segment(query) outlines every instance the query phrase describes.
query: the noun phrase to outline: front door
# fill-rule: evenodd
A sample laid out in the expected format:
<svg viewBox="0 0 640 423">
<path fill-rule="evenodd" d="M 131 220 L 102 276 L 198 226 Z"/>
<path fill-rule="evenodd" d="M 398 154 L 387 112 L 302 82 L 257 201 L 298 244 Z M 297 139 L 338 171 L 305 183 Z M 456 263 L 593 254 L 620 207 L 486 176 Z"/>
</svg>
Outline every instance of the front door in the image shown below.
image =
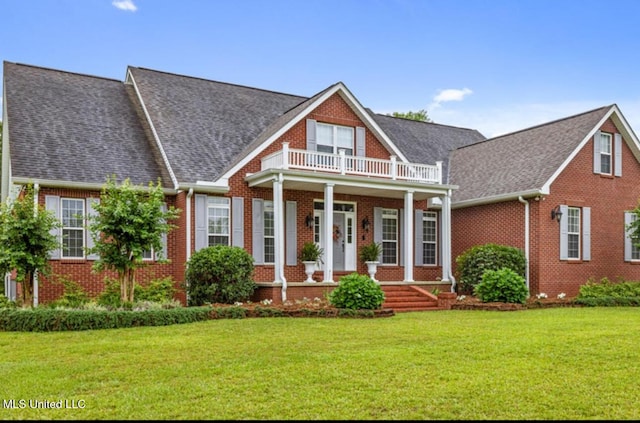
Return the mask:
<svg viewBox="0 0 640 423">
<path fill-rule="evenodd" d="M 333 247 L 333 260 L 332 264 L 335 271 L 356 271 L 355 221 L 355 205 L 351 203 L 338 203 L 334 205 L 332 238 L 330 241 Z M 315 239 L 319 241 L 320 247 L 326 250 L 326 240 L 324 240 L 324 212 L 320 208 L 324 204 L 316 202 L 315 213 Z"/>
</svg>

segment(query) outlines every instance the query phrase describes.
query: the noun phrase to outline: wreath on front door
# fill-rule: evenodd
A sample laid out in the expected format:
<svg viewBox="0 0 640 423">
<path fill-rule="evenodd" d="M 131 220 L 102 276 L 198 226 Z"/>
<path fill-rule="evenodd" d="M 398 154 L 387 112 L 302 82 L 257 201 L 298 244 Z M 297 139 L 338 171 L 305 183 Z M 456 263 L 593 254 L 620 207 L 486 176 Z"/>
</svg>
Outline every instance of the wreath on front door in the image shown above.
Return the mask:
<svg viewBox="0 0 640 423">
<path fill-rule="evenodd" d="M 338 225 L 333 225 L 333 240 L 336 241 L 340 239 L 342 235 L 342 234 Z"/>
</svg>

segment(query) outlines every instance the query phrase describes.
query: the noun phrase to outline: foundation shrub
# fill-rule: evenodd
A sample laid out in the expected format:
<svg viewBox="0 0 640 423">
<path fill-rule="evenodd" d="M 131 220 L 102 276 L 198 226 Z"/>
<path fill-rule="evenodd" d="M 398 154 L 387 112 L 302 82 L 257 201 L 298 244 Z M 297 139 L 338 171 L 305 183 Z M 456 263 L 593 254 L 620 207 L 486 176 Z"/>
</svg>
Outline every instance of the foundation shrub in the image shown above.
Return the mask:
<svg viewBox="0 0 640 423">
<path fill-rule="evenodd" d="M 174 282 L 172 276 L 167 276 L 167 277 L 151 280 L 147 286 L 136 284 L 134 291 L 134 298 L 136 302 L 140 301 L 144 301 L 162 303 L 171 302 L 176 291 L 174 287 Z"/>
<path fill-rule="evenodd" d="M 329 295 L 329 300 L 331 304 L 340 309 L 348 309 L 355 310 L 366 309 L 371 310 L 380 308 L 385 298 L 384 293 L 379 285 L 372 280 L 368 275 L 360 275 L 356 273 L 340 277 L 339 284 Z"/>
<path fill-rule="evenodd" d="M 100 293 L 96 299 L 96 304 L 112 309 L 116 309 L 122 306 L 121 293 L 121 289 L 119 281 L 115 279 L 107 277 L 104 280 L 105 289 Z"/>
<path fill-rule="evenodd" d="M 57 280 L 53 283 L 58 283 L 63 285 L 63 294 L 59 299 L 48 304 L 52 308 L 60 307 L 71 308 L 79 308 L 88 303 L 90 299 L 88 295 L 80 285 L 66 276 L 57 276 Z"/>
<path fill-rule="evenodd" d="M 496 302 L 519 303 L 525 303 L 528 296 L 528 292 L 524 278 L 509 268 L 502 268 L 498 270 L 489 270 L 485 271 L 482 277 L 482 282 L 476 285 L 474 289 L 474 295 L 478 297 L 482 302 Z"/>
<path fill-rule="evenodd" d="M 489 243 L 482 245 L 474 246 L 464 252 L 456 258 L 457 268 L 457 275 L 459 282 L 457 289 L 459 294 L 472 294 L 476 285 L 482 282 L 482 278 L 485 272 L 489 270 L 498 270 L 502 268 L 506 268 L 510 269 L 518 275 L 524 278 L 526 267 L 526 259 L 523 250 L 514 247 Z"/>
<path fill-rule="evenodd" d="M 209 303 L 216 303 L 231 304 L 248 300 L 255 290 L 256 285 L 252 278 L 254 270 L 253 258 L 244 248 L 227 246 L 212 246 L 200 250 L 192 255 L 187 264 L 185 279 L 190 306 L 197 306 Z"/>
<path fill-rule="evenodd" d="M 592 278 L 585 284 L 579 288 L 579 292 L 574 301 L 578 304 L 589 306 L 636 306 L 640 305 L 640 282 L 624 281 L 621 277 L 615 282 L 611 282 L 608 278 L 604 277 L 598 283 Z"/>
</svg>

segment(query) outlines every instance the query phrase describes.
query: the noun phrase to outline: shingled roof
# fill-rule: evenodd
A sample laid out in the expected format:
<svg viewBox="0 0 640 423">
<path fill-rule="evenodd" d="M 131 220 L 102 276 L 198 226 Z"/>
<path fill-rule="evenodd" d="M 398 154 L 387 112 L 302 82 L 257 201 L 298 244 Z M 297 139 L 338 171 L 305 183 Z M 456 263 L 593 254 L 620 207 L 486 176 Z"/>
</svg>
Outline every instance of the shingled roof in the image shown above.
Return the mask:
<svg viewBox="0 0 640 423">
<path fill-rule="evenodd" d="M 263 133 L 277 118 L 308 98 L 242 86 L 134 67 L 128 67 L 130 71 L 178 182 L 216 181 L 224 169 L 237 158 L 240 153 Z"/>
<path fill-rule="evenodd" d="M 114 174 L 119 180 L 129 176 L 134 183 L 143 184 L 160 179 L 165 187 L 204 181 L 215 181 L 289 122 L 301 114 L 328 92 L 344 85 L 337 82 L 309 98 L 137 67 L 129 67 L 126 82 L 26 65 L 5 62 L 5 86 L 10 125 L 11 159 L 13 177 L 103 185 L 107 175 Z M 480 133 L 473 130 L 380 115 L 362 107 L 361 112 L 381 129 L 398 151 L 413 162 L 431 164 L 440 160 L 444 162 L 444 177 L 446 182 L 448 156 L 452 149 L 485 139 Z M 151 126 L 143 114 L 147 111 Z"/>
<path fill-rule="evenodd" d="M 443 183 L 448 183 L 449 156 L 454 149 L 485 140 L 484 136 L 476 130 L 418 121 L 379 114 L 371 114 L 375 121 L 392 140 L 409 160 L 416 163 L 434 164 L 438 161 L 443 161 Z"/>
<path fill-rule="evenodd" d="M 479 202 L 512 196 L 527 192 L 540 191 L 571 154 L 614 106 L 607 106 L 495 138 L 457 149 L 451 154 L 449 183 L 460 186 L 458 190 L 454 191 L 452 199 L 453 205 L 468 202 Z"/>
<path fill-rule="evenodd" d="M 20 64 L 4 61 L 4 84 L 11 154 L 11 167 L 12 177 L 33 180 L 62 181 L 102 185 L 110 174 L 119 180 L 129 177 L 134 184 L 147 184 L 160 179 L 164 187 L 171 184 L 153 146 L 145 135 L 144 129 L 124 84 L 120 81 Z"/>
</svg>

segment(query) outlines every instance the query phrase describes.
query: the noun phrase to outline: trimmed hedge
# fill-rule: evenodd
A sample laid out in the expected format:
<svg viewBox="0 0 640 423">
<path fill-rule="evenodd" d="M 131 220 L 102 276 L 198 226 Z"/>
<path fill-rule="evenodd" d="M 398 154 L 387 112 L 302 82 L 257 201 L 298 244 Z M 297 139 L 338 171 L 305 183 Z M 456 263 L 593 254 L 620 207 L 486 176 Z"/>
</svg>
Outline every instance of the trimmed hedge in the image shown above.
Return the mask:
<svg viewBox="0 0 640 423">
<path fill-rule="evenodd" d="M 179 308 L 159 310 L 127 311 L 79 310 L 60 310 L 43 308 L 25 309 L 6 309 L 0 310 L 0 331 L 16 331 L 35 332 L 58 331 L 74 331 L 98 329 L 124 328 L 144 326 L 161 326 L 209 320 L 212 307 Z"/>
<path fill-rule="evenodd" d="M 196 307 L 134 311 L 120 310 L 116 311 L 100 310 L 70 310 L 43 308 L 25 309 L 0 309 L 0 331 L 40 332 L 63 331 L 73 331 L 107 329 L 125 328 L 147 326 L 161 326 L 219 319 L 242 319 L 252 317 L 339 317 L 358 318 L 387 317 L 395 314 L 391 312 L 377 314 L 372 310 L 360 310 L 338 309 L 333 310 L 319 309 L 303 309 L 288 311 L 270 307 L 256 307 L 253 311 L 240 306 L 202 306 Z"/>
</svg>

